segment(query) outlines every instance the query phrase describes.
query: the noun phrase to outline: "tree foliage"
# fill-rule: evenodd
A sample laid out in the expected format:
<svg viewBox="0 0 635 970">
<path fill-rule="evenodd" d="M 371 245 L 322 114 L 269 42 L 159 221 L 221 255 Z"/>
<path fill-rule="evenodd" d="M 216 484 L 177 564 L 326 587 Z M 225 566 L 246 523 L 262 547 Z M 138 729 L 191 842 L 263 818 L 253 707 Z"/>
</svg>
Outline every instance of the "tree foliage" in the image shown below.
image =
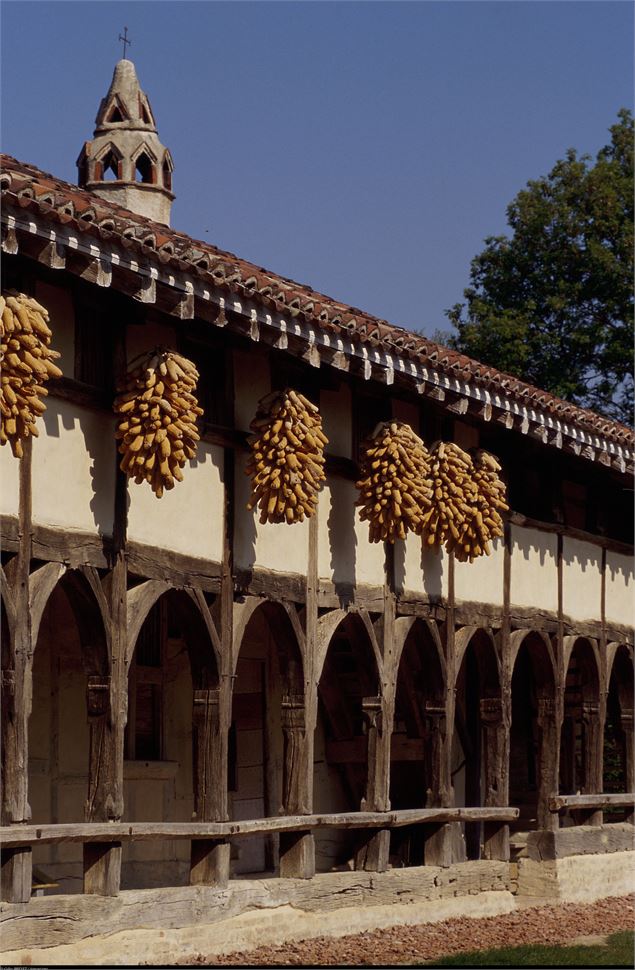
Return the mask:
<svg viewBox="0 0 635 970">
<path fill-rule="evenodd" d="M 611 128 L 611 142 L 599 151 L 595 160 L 570 149 L 547 176 L 529 182 L 506 209 L 512 236 L 487 237 L 484 250 L 471 262 L 470 285 L 464 292 L 465 300 L 446 312 L 456 330 L 449 342 L 456 349 L 570 401 L 630 424 L 633 404 L 633 116 L 624 108 Z"/>
</svg>

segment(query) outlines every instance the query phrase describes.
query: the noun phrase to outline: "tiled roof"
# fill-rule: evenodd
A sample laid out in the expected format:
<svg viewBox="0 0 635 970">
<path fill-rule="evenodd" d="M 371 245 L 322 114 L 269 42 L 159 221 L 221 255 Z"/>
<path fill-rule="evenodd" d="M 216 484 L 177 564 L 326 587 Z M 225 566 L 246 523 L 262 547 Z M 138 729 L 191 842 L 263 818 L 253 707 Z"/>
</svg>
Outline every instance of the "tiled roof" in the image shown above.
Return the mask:
<svg viewBox="0 0 635 970">
<path fill-rule="evenodd" d="M 2 169 L 1 186 L 4 200 L 32 212 L 45 221 L 67 224 L 77 231 L 136 250 L 151 262 L 204 278 L 213 286 L 243 295 L 271 309 L 308 321 L 317 328 L 416 362 L 437 372 L 500 394 L 526 408 L 533 409 L 628 448 L 634 444 L 633 431 L 624 425 L 567 402 L 487 365 L 321 294 L 306 286 L 252 264 L 234 255 L 136 214 L 9 156 L 0 155 Z"/>
</svg>

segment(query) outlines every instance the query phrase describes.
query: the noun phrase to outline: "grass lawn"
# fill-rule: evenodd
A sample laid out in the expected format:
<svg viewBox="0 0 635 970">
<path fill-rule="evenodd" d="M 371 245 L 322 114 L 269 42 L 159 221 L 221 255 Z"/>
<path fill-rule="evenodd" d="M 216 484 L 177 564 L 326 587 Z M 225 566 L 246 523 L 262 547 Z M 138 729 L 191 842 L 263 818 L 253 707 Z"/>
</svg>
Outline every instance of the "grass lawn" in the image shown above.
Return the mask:
<svg viewBox="0 0 635 970">
<path fill-rule="evenodd" d="M 440 960 L 418 965 L 441 967 L 533 967 L 633 967 L 635 936 L 634 931 L 622 931 L 609 936 L 606 944 L 565 946 L 549 945 L 531 945 L 474 951 L 448 956 Z"/>
</svg>

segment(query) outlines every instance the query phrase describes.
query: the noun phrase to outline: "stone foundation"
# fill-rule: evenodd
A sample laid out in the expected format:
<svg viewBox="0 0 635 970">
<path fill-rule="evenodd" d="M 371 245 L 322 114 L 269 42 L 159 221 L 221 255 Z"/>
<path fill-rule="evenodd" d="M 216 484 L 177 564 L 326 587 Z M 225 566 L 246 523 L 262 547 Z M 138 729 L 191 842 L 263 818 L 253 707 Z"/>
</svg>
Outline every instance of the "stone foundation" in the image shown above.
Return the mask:
<svg viewBox="0 0 635 970">
<path fill-rule="evenodd" d="M 2 965 L 107 965 L 136 964 L 142 961 L 159 964 L 194 958 L 199 952 L 211 957 L 235 950 L 325 935 L 338 936 L 390 926 L 437 922 L 453 917 L 481 917 L 508 913 L 521 906 L 546 902 L 587 901 L 634 891 L 635 851 L 618 851 L 601 855 L 580 855 L 547 860 L 521 859 L 517 865 L 498 861 L 465 862 L 445 868 L 429 866 L 392 870 L 383 873 L 343 872 L 320 874 L 309 880 L 272 878 L 232 880 L 226 891 L 201 886 L 122 891 L 118 897 L 76 895 L 35 898 L 25 904 L 1 904 Z"/>
</svg>

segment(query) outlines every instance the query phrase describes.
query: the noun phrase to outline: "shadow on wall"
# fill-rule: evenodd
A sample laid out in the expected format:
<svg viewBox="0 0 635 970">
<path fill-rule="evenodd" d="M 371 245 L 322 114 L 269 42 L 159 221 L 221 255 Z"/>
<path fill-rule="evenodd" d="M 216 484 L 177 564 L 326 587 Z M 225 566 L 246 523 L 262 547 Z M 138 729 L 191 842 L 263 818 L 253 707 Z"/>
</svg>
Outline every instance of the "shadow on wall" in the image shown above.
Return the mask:
<svg viewBox="0 0 635 970">
<path fill-rule="evenodd" d="M 539 557 L 539 566 L 544 566 L 548 561 L 552 561 L 556 558 L 557 540 L 556 535 L 551 533 L 542 533 L 537 530 L 523 529 L 522 533 L 516 528 L 512 528 L 512 556 L 517 548 L 522 554 L 524 559 L 528 562 L 530 561 L 530 550 L 535 550 Z"/>
<path fill-rule="evenodd" d="M 354 503 L 354 496 L 348 493 L 348 482 L 333 480 L 330 484 L 330 507 L 327 523 L 330 553 L 330 564 L 335 591 L 340 600 L 341 608 L 345 607 L 352 599 L 352 588 L 356 580 L 356 554 L 357 538 L 355 528 L 356 509 Z"/>
<path fill-rule="evenodd" d="M 422 574 L 422 582 L 424 591 L 431 599 L 436 598 L 441 598 L 442 594 L 442 584 L 443 566 L 442 551 L 439 549 L 434 549 L 426 545 L 422 538 L 421 543 L 421 557 L 420 562 Z"/>
<path fill-rule="evenodd" d="M 397 539 L 394 544 L 394 584 L 395 590 L 405 591 L 406 569 L 406 541 Z"/>
<path fill-rule="evenodd" d="M 584 573 L 590 568 L 596 573 L 601 572 L 602 553 L 600 547 L 590 543 L 577 540 L 572 540 L 565 537 L 563 544 L 563 563 L 565 567 L 571 566 L 575 563 L 579 565 L 580 569 Z"/>
<path fill-rule="evenodd" d="M 234 507 L 235 523 L 234 528 L 236 565 L 243 569 L 252 569 L 256 561 L 256 537 L 257 533 L 256 516 L 260 514 L 257 509 L 249 511 L 247 506 L 251 493 L 251 481 L 245 473 L 246 457 L 237 454 L 235 462 L 235 503 Z"/>
<path fill-rule="evenodd" d="M 76 432 L 78 426 L 84 443 L 85 454 L 88 456 L 92 495 L 89 505 L 94 523 L 99 534 L 108 536 L 112 534 L 115 478 L 115 466 L 116 444 L 114 436 L 114 417 L 105 421 L 103 416 L 85 412 L 77 413 L 55 401 L 51 401 L 43 415 L 43 420 L 47 437 L 53 439 L 61 439 L 61 428 L 68 432 Z M 74 464 L 81 456 L 79 452 L 71 451 L 69 455 L 71 466 L 64 466 L 57 469 L 59 474 L 68 474 L 77 480 L 82 470 Z"/>
</svg>

